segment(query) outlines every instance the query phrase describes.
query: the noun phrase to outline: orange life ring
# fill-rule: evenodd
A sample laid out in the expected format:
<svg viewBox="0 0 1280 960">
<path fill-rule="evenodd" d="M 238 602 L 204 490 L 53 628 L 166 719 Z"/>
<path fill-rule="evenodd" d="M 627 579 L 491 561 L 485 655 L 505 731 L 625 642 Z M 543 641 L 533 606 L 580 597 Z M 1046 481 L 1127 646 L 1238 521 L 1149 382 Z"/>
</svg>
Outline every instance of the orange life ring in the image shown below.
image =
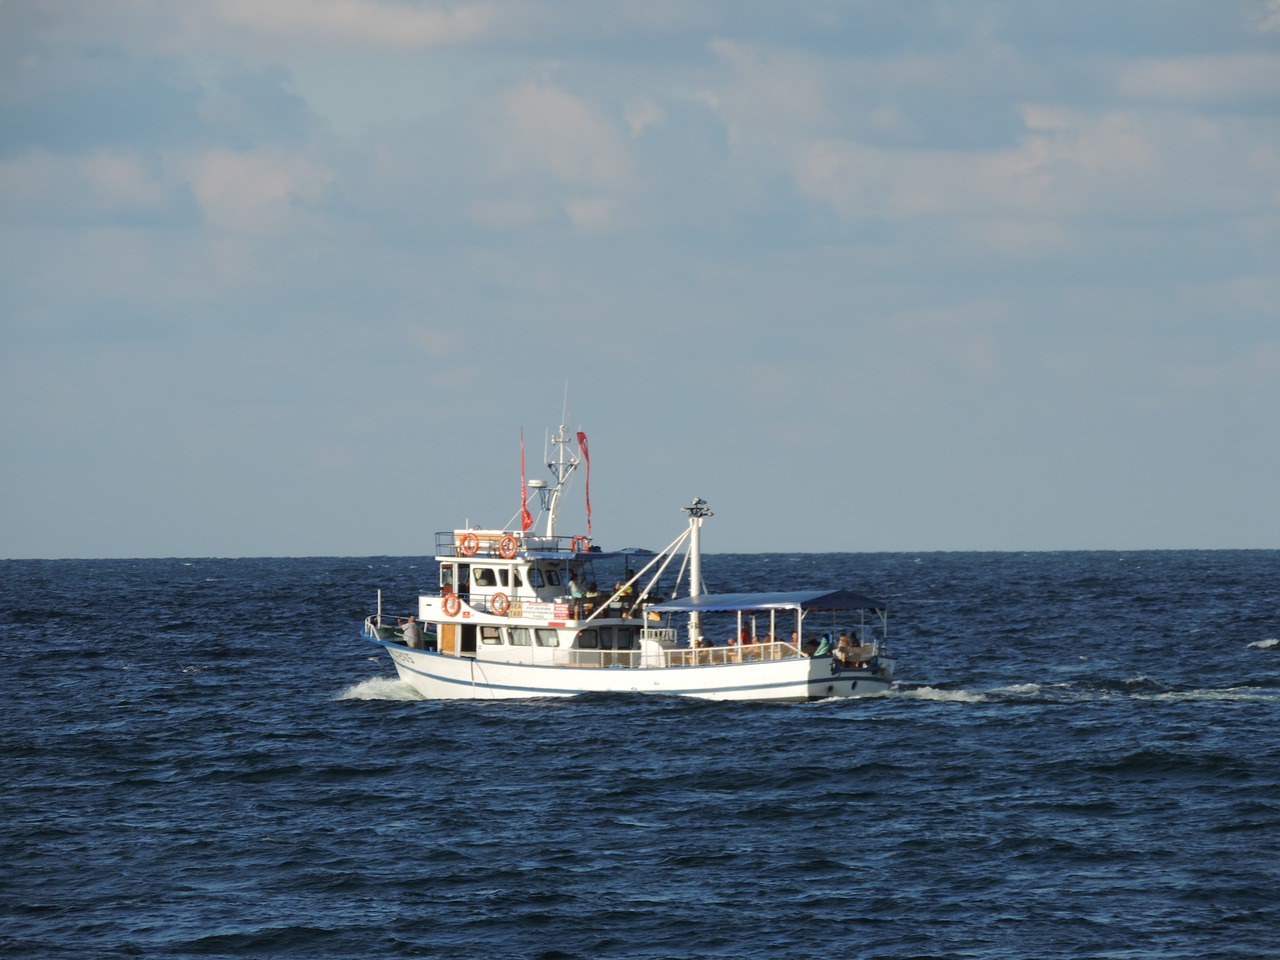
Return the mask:
<svg viewBox="0 0 1280 960">
<path fill-rule="evenodd" d="M 574 537 L 571 542 L 571 550 L 575 553 L 581 553 L 589 551 L 590 542 L 587 537 L 580 535 Z"/>
<path fill-rule="evenodd" d="M 498 592 L 491 597 L 490 604 L 490 611 L 497 616 L 504 616 L 508 611 L 510 606 L 510 602 L 508 598 L 504 593 Z"/>
<path fill-rule="evenodd" d="M 443 610 L 446 615 L 452 617 L 457 615 L 461 607 L 461 601 L 458 595 L 454 593 L 448 593 L 443 600 Z"/>
<path fill-rule="evenodd" d="M 459 550 L 462 555 L 467 556 L 473 556 L 478 552 L 479 546 L 479 539 L 476 534 L 468 532 L 464 534 L 459 543 Z"/>
<path fill-rule="evenodd" d="M 499 545 L 499 552 L 502 558 L 507 559 L 512 559 L 517 555 L 518 549 L 518 542 L 514 536 L 507 534 L 501 538 Z"/>
</svg>

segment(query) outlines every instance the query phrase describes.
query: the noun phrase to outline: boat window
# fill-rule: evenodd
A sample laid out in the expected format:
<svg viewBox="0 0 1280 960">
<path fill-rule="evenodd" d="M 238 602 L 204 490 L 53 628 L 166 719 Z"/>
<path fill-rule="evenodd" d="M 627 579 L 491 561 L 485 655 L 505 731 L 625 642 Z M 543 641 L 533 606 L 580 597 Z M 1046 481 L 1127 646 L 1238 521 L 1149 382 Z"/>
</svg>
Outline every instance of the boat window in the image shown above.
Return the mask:
<svg viewBox="0 0 1280 960">
<path fill-rule="evenodd" d="M 636 649 L 637 644 L 636 629 L 632 627 L 619 627 L 617 635 L 617 649 L 622 650 L 629 650 Z"/>
<path fill-rule="evenodd" d="M 531 568 L 529 572 L 530 583 L 534 588 L 543 586 L 543 578 L 541 569 L 535 566 Z"/>
<path fill-rule="evenodd" d="M 525 627 L 516 627 L 510 629 L 510 643 L 514 646 L 530 646 L 532 642 L 531 632 L 529 628 Z"/>
<path fill-rule="evenodd" d="M 547 583 L 551 585 L 558 585 L 561 583 L 560 572 L 556 569 L 553 568 L 546 571 L 546 575 Z"/>
<path fill-rule="evenodd" d="M 519 587 L 523 585 L 521 574 L 518 569 L 513 569 L 512 572 L 513 582 L 515 587 Z"/>
<path fill-rule="evenodd" d="M 588 630 L 580 631 L 577 636 L 577 647 L 584 649 L 597 649 L 600 645 L 596 629 Z"/>
<path fill-rule="evenodd" d="M 610 627 L 599 627 L 600 640 L 599 644 L 600 648 L 610 650 L 614 649 L 614 628 Z"/>
<path fill-rule="evenodd" d="M 504 587 L 509 587 L 509 572 L 507 568 L 500 568 L 497 572 L 500 585 Z"/>
<path fill-rule="evenodd" d="M 502 644 L 501 631 L 499 627 L 493 626 L 482 626 L 480 629 L 481 642 L 488 645 L 498 645 Z"/>
<path fill-rule="evenodd" d="M 496 580 L 493 569 L 484 567 L 474 567 L 472 574 L 473 584 L 477 586 L 496 586 Z"/>
<path fill-rule="evenodd" d="M 538 646 L 547 647 L 559 647 L 559 637 L 558 633 L 555 629 L 547 628 L 536 628 L 536 641 Z"/>
</svg>

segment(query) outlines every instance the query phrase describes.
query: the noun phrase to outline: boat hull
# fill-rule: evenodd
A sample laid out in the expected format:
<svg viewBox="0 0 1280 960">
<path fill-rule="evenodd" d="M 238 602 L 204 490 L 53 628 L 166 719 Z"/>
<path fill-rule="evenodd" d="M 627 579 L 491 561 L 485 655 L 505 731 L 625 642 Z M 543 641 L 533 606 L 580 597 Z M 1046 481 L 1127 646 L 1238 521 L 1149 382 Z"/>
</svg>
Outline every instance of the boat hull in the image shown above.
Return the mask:
<svg viewBox="0 0 1280 960">
<path fill-rule="evenodd" d="M 769 701 L 798 702 L 824 699 L 872 696 L 885 693 L 891 686 L 892 661 L 882 659 L 876 669 L 843 667 L 830 657 L 800 658 L 689 666 L 643 667 L 585 667 L 512 663 L 446 655 L 431 651 L 409 649 L 393 642 L 372 641 L 387 649 L 401 679 L 429 699 L 521 699 L 601 693 L 649 693 L 731 701 Z"/>
</svg>

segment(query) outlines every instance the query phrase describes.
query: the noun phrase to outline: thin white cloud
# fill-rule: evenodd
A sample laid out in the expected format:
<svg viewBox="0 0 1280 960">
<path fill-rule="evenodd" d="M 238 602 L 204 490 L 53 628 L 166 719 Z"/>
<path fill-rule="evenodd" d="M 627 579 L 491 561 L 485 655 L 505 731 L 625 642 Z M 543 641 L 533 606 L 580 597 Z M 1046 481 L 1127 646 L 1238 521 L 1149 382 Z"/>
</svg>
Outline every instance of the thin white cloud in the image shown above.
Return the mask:
<svg viewBox="0 0 1280 960">
<path fill-rule="evenodd" d="M 639 139 L 649 127 L 660 124 L 665 120 L 665 115 L 662 109 L 650 98 L 645 95 L 637 98 L 627 105 L 624 114 L 632 139 Z"/>
<path fill-rule="evenodd" d="M 491 3 L 474 3 L 415 5 L 367 0 L 216 0 L 209 5 L 211 15 L 233 28 L 296 41 L 302 39 L 343 46 L 365 45 L 385 49 L 410 50 L 465 43 L 485 36 L 497 22 L 497 8 Z"/>
<path fill-rule="evenodd" d="M 621 132 L 586 100 L 550 83 L 529 81 L 510 88 L 499 97 L 497 124 L 490 137 L 498 171 L 507 176 L 547 176 L 562 184 L 616 188 L 628 186 L 634 177 Z"/>
<path fill-rule="evenodd" d="M 523 8 L 494 0 L 451 3 L 410 4 L 381 0 L 204 0 L 198 3 L 174 3 L 169 0 L 104 0 L 64 6 L 75 12 L 59 16 L 51 4 L 39 4 L 29 0 L 6 0 L 0 7 L 0 17 L 20 25 L 29 41 L 63 47 L 105 44 L 137 52 L 171 56 L 240 55 L 271 57 L 290 51 L 380 50 L 390 52 L 423 50 L 471 44 L 517 28 L 523 21 Z"/>
<path fill-rule="evenodd" d="M 700 98 L 722 114 L 732 142 L 750 141 L 760 134 L 782 134 L 803 130 L 820 130 L 829 128 L 834 118 L 828 99 L 828 91 L 821 60 L 811 55 L 781 50 L 771 50 L 740 42 L 720 39 L 711 43 L 711 49 L 721 62 L 727 74 L 718 91 L 703 91 Z"/>
<path fill-rule="evenodd" d="M 1274 102 L 1280 99 L 1280 56 L 1254 55 L 1205 56 L 1171 59 L 1131 61 L 1120 66 L 1116 83 L 1117 92 L 1123 97 L 1191 104 L 1247 102 L 1259 100 Z"/>
<path fill-rule="evenodd" d="M 214 149 L 193 157 L 187 166 L 190 183 L 208 221 L 217 228 L 247 234 L 271 233 L 304 226 L 308 207 L 322 197 L 329 181 L 329 172 L 308 157 L 275 150 L 244 152 Z"/>
</svg>

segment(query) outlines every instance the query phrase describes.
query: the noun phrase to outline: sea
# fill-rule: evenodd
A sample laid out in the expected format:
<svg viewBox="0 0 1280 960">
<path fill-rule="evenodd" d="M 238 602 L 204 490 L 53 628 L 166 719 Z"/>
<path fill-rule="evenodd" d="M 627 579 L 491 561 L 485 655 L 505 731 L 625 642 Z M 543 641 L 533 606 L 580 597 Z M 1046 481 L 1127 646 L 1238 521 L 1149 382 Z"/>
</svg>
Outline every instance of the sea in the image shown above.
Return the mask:
<svg viewBox="0 0 1280 960">
<path fill-rule="evenodd" d="M 1280 551 L 754 554 L 703 557 L 710 591 L 847 587 L 886 602 L 898 682 L 884 697 L 791 704 L 724 703 L 638 694 L 506 702 L 423 701 L 397 679 L 385 653 L 360 637 L 361 620 L 376 608 L 408 613 L 434 573 L 429 557 L 0 561 L 0 770 L 0 956 L 7 958 L 709 958 L 1105 958 L 1139 960 L 1280 957 Z"/>
</svg>

